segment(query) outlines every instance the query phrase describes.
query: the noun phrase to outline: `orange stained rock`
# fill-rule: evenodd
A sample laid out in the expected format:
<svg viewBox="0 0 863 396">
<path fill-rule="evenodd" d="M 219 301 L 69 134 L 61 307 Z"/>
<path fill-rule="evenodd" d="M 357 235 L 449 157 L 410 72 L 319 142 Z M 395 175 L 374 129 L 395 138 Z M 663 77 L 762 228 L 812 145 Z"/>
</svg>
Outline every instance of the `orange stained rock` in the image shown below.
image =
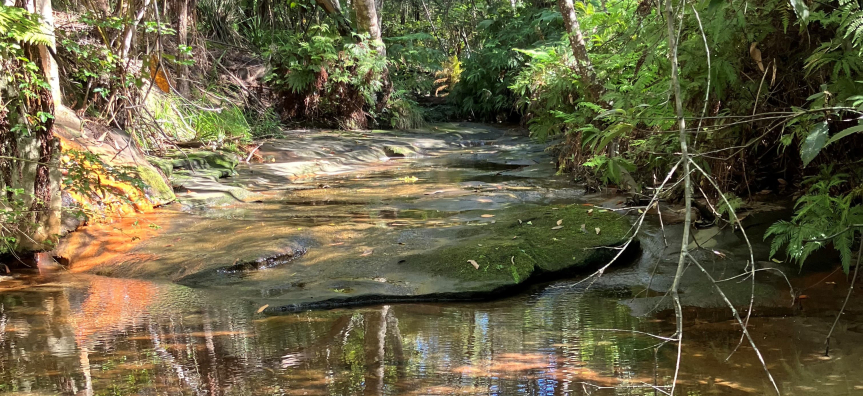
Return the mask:
<svg viewBox="0 0 863 396">
<path fill-rule="evenodd" d="M 82 205 L 85 210 L 108 215 L 128 215 L 138 212 L 150 213 L 153 209 L 153 204 L 146 196 L 144 192 L 131 184 L 114 178 L 99 164 L 85 161 L 81 166 L 94 174 L 98 183 L 98 190 L 85 194 L 68 190 L 66 191 L 74 200 Z M 71 140 L 60 137 L 62 151 L 72 150 L 86 151 L 87 148 Z M 60 158 L 62 162 L 67 163 L 71 159 L 67 153 Z M 109 161 L 111 158 L 103 158 L 103 161 Z"/>
</svg>

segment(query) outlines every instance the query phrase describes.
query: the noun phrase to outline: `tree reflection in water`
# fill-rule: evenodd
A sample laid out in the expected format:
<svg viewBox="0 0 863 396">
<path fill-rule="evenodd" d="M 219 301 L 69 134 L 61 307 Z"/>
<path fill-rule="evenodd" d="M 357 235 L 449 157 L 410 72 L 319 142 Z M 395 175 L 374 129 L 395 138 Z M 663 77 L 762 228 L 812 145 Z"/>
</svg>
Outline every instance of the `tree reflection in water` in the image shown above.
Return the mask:
<svg viewBox="0 0 863 396">
<path fill-rule="evenodd" d="M 660 386 L 668 383 L 671 356 L 659 352 L 659 372 L 654 372 L 654 339 L 627 332 L 594 331 L 590 329 L 667 330 L 668 322 L 636 319 L 617 300 L 594 293 L 580 295 L 551 289 L 498 302 L 470 304 L 411 304 L 301 313 L 266 318 L 241 301 L 168 284 L 94 277 L 23 280 L 40 283 L 0 293 L 0 386 L 4 392 L 93 395 L 124 394 L 262 395 L 383 395 L 516 394 L 545 395 L 592 394 L 653 395 L 654 374 Z M 745 354 L 737 354 L 729 363 L 722 362 L 739 335 L 725 320 L 697 325 L 685 357 L 681 390 L 687 394 L 760 394 L 765 383 Z M 809 387 L 826 396 L 863 386 L 854 369 L 861 363 L 860 352 L 849 348 L 845 358 L 819 362 L 809 356 L 807 340 L 783 323 L 756 322 L 755 329 L 773 332 L 765 341 L 769 357 L 786 368 L 784 376 L 780 371 L 781 386 L 804 395 Z M 832 371 L 832 377 L 813 374 Z"/>
</svg>

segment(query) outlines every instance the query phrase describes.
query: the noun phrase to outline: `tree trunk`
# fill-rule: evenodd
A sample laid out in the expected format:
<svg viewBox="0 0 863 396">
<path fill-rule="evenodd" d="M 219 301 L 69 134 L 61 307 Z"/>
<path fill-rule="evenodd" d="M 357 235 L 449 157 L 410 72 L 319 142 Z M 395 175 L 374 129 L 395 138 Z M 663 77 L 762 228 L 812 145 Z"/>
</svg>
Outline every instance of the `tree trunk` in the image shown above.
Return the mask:
<svg viewBox="0 0 863 396">
<path fill-rule="evenodd" d="M 177 29 L 178 43 L 181 46 L 188 46 L 188 16 L 189 0 L 179 0 Z M 178 80 L 178 90 L 181 95 L 185 96 L 189 96 L 189 74 L 188 67 L 181 62 L 185 60 L 182 50 L 179 50 L 177 58 L 180 62 L 177 72 Z"/>
<path fill-rule="evenodd" d="M 375 4 L 375 0 L 354 0 L 357 25 L 360 33 L 369 33 L 370 44 L 377 52 L 380 57 L 386 59 L 386 48 L 382 40 L 380 25 Z M 388 69 L 385 64 L 383 70 L 381 77 L 383 81 L 383 86 L 382 91 L 378 93 L 376 109 L 379 113 L 385 108 L 390 96 L 393 91 L 393 87 L 389 75 Z"/>
<path fill-rule="evenodd" d="M 386 50 L 382 40 L 380 26 L 378 22 L 377 9 L 376 11 L 375 0 L 354 0 L 354 5 L 358 29 L 362 33 L 368 33 L 371 45 L 376 49 L 381 56 L 386 56 Z"/>
<path fill-rule="evenodd" d="M 341 5 L 338 0 L 316 0 L 317 3 L 329 14 L 336 20 L 336 27 L 342 37 L 350 37 L 353 32 L 347 19 L 341 9 Z"/>
<path fill-rule="evenodd" d="M 62 95 L 60 90 L 58 66 L 56 61 L 52 54 L 56 54 L 56 42 L 54 32 L 54 21 L 51 0 L 35 0 L 34 5 L 35 9 L 33 12 L 41 16 L 43 24 L 43 29 L 50 38 L 50 47 L 45 45 L 39 45 L 39 52 L 45 74 L 46 81 L 49 85 L 52 99 L 54 107 L 60 107 Z"/>
<path fill-rule="evenodd" d="M 132 23 L 127 26 L 124 35 L 123 44 L 121 50 L 121 58 L 126 60 L 129 55 L 132 47 L 133 39 L 137 30 L 137 26 L 143 18 L 150 4 L 150 0 L 144 0 L 143 4 L 134 16 Z"/>
<path fill-rule="evenodd" d="M 598 102 L 603 90 L 601 85 L 597 81 L 596 75 L 589 59 L 585 43 L 576 14 L 572 0 L 557 0 L 560 11 L 563 16 L 564 24 L 568 34 L 576 63 L 577 69 L 581 76 L 587 80 L 590 97 L 591 101 Z"/>
</svg>

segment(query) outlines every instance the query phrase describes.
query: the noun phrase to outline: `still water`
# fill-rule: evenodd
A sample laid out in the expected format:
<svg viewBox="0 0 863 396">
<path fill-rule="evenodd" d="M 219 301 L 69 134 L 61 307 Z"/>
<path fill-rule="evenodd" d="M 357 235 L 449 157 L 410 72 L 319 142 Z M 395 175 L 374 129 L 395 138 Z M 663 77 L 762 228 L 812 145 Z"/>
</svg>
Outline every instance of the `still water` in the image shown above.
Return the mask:
<svg viewBox="0 0 863 396">
<path fill-rule="evenodd" d="M 655 353 L 657 339 L 627 330 L 671 334 L 672 321 L 654 316 L 635 318 L 623 302 L 631 298 L 630 291 L 612 288 L 584 290 L 567 281 L 536 287 L 533 291 L 507 299 L 484 303 L 406 304 L 264 316 L 240 300 L 171 284 L 60 273 L 35 274 L 4 282 L 0 298 L 0 388 L 5 393 L 41 395 L 527 395 L 662 395 L 671 378 L 675 352 L 669 345 Z M 863 394 L 859 334 L 843 327 L 837 351 L 829 358 L 822 357 L 818 338 L 829 318 L 799 316 L 753 319 L 753 330 L 785 394 Z M 689 316 L 679 394 L 763 394 L 770 388 L 750 349 L 743 347 L 726 363 L 725 359 L 740 335 L 725 316 L 700 312 Z"/>
</svg>

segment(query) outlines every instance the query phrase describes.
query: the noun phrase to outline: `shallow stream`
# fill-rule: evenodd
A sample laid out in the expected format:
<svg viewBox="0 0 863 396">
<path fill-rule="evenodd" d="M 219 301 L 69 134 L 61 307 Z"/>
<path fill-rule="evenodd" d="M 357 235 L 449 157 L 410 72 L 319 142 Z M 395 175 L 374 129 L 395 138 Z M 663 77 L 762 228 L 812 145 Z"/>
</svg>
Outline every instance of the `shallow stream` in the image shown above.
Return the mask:
<svg viewBox="0 0 863 396">
<path fill-rule="evenodd" d="M 20 273 L 0 284 L 0 393 L 42 395 L 659 395 L 669 391 L 677 350 L 645 333 L 672 335 L 674 321 L 662 296 L 674 267 L 674 240 L 679 238 L 679 227 L 666 224 L 665 238 L 658 221 L 651 216 L 641 239 L 642 255 L 611 270 L 595 283 L 570 278 L 532 286 L 518 295 L 486 302 L 408 303 L 285 313 L 261 312 L 267 299 L 306 286 L 289 283 L 304 262 L 357 262 L 387 255 L 399 246 L 426 243 L 424 231 L 446 235 L 447 227 L 469 227 L 489 221 L 478 214 L 491 210 L 505 210 L 512 203 L 555 206 L 587 203 L 616 205 L 618 197 L 583 195 L 577 186 L 545 169 L 532 176 L 530 166 L 548 159 L 529 147 L 526 156 L 490 162 L 477 161 L 477 155 L 494 152 L 495 145 L 463 144 L 445 155 L 400 159 L 359 171 L 346 170 L 287 183 L 260 175 L 259 168 L 241 169 L 238 177 L 226 181 L 263 193 L 261 200 L 214 207 L 189 203 L 169 208 L 141 222 L 143 231 L 154 233 L 165 227 L 161 248 L 169 259 L 185 238 L 198 238 L 184 248 L 217 251 L 249 243 L 234 236 L 247 231 L 258 241 L 271 233 L 281 239 L 304 237 L 310 250 L 289 267 L 264 268 L 222 284 L 209 278 L 183 285 L 167 280 L 125 279 L 48 266 Z M 805 296 L 792 304 L 785 282 L 778 276 L 759 275 L 756 308 L 751 324 L 752 333 L 784 395 L 863 395 L 863 327 L 858 303 L 843 318 L 826 357 L 822 344 L 847 285 L 845 275 L 830 270 L 799 273 L 792 269 L 791 283 Z M 681 371 L 676 395 L 769 395 L 771 387 L 752 349 L 745 343 L 727 360 L 740 340 L 740 330 L 695 269 L 689 269 L 684 287 L 685 331 Z M 714 274 L 734 275 L 745 266 L 746 256 L 739 234 L 724 229 L 705 238 L 704 262 Z M 732 299 L 748 301 L 749 283 L 728 282 Z M 369 283 L 317 286 L 320 292 L 344 294 Z M 124 223 L 108 230 L 128 239 L 134 227 Z M 205 224 L 183 234 L 171 234 L 176 224 Z M 765 259 L 766 245 L 756 241 L 756 260 Z M 151 263 L 157 273 L 173 265 L 170 260 Z M 128 253 L 118 247 L 103 265 Z"/>
</svg>

